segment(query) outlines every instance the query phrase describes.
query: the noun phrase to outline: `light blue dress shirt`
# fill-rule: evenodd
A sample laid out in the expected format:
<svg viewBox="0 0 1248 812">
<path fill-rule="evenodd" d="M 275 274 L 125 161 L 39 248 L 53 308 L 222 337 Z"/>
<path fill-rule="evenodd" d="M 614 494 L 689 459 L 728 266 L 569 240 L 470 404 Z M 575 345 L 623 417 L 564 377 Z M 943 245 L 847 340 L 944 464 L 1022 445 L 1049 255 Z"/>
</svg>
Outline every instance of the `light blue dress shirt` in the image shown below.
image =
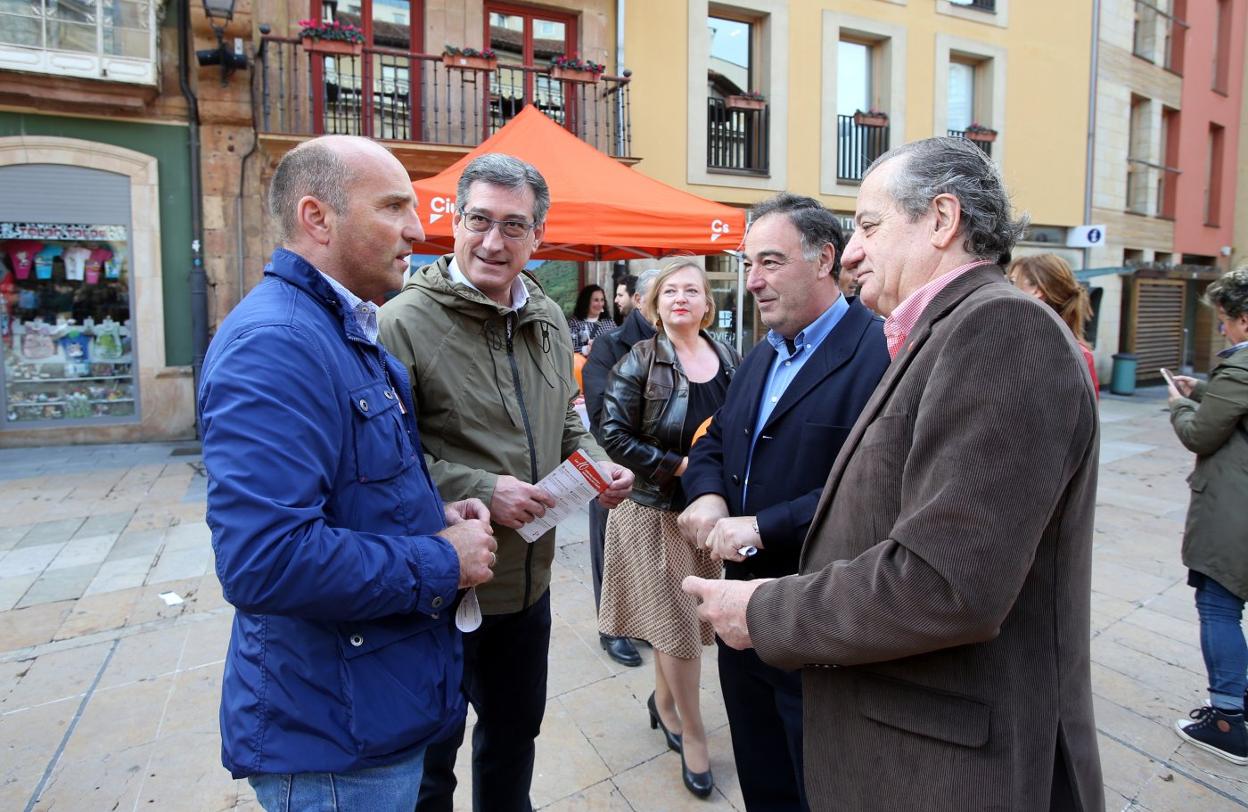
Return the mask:
<svg viewBox="0 0 1248 812">
<path fill-rule="evenodd" d="M 790 354 L 784 338 L 773 330 L 767 333 L 766 340 L 776 351 L 761 397 L 758 413 L 753 433 L 742 498 L 744 503 L 749 481 L 749 473 L 753 452 L 762 429 L 786 390 L 818 348 L 848 311 L 850 305 L 842 294 L 834 304 L 827 309 L 814 321 L 793 338 L 794 351 Z"/>
<path fill-rule="evenodd" d="M 370 344 L 377 344 L 379 331 L 377 315 L 379 307 L 372 302 L 361 299 L 336 280 L 323 272 L 318 271 L 336 292 L 345 309 L 354 314 L 358 325 Z"/>
</svg>

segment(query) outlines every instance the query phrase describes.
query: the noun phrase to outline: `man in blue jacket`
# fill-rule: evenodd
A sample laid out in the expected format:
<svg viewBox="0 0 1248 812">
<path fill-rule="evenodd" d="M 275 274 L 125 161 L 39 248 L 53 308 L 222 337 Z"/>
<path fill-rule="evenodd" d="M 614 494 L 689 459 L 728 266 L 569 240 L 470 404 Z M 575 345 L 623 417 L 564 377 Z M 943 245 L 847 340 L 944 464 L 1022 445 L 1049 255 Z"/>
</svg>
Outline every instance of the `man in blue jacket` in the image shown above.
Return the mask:
<svg viewBox="0 0 1248 812">
<path fill-rule="evenodd" d="M 693 446 L 682 484 L 691 503 L 678 521 L 685 535 L 723 561 L 728 579 L 770 578 L 797 572 L 802 544 L 828 474 L 840 447 L 890 362 L 880 318 L 839 290 L 840 257 L 846 242 L 834 215 L 813 199 L 782 193 L 754 207 L 744 246 L 748 288 L 770 333 L 744 359 L 706 436 Z M 801 677 L 764 664 L 752 650 L 738 651 L 719 641 L 719 672 L 743 797 L 750 812 L 806 809 L 802 776 Z"/>
<path fill-rule="evenodd" d="M 462 644 L 453 620 L 457 590 L 490 580 L 495 548 L 486 507 L 476 499 L 444 506 L 424 465 L 405 372 L 377 342 L 376 299 L 401 285 L 412 241 L 423 239 L 408 173 L 388 151 L 366 138 L 335 136 L 306 141 L 282 158 L 271 183 L 270 208 L 283 236 L 261 283 L 228 315 L 208 350 L 199 393 L 205 463 L 209 477 L 207 516 L 224 596 L 236 609 L 224 673 L 220 716 L 223 762 L 235 777 L 247 777 L 265 808 L 413 809 L 418 795 L 425 747 L 462 722 L 466 710 L 461 696 Z"/>
</svg>

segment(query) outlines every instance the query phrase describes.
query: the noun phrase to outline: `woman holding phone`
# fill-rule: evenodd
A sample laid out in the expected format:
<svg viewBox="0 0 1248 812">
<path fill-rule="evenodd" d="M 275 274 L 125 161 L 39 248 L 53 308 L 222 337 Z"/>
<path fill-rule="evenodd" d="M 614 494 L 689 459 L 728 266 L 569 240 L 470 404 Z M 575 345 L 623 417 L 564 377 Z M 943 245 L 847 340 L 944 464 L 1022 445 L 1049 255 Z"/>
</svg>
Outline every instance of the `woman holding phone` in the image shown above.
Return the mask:
<svg viewBox="0 0 1248 812">
<path fill-rule="evenodd" d="M 1209 704 L 1198 708 L 1174 725 L 1183 740 L 1235 764 L 1248 764 L 1248 729 L 1245 725 L 1244 696 L 1248 681 L 1248 650 L 1241 623 L 1245 600 L 1248 596 L 1248 546 L 1243 517 L 1244 504 L 1248 504 L 1248 267 L 1225 274 L 1209 286 L 1204 299 L 1214 310 L 1230 346 L 1222 351 L 1206 383 L 1186 376 L 1169 376 L 1171 422 L 1181 443 L 1197 455 L 1195 467 L 1188 480 L 1192 489 L 1182 548 L 1182 560 L 1189 570 L 1188 584 L 1195 588 L 1195 600 L 1200 623 L 1200 644 L 1208 676 Z"/>
</svg>

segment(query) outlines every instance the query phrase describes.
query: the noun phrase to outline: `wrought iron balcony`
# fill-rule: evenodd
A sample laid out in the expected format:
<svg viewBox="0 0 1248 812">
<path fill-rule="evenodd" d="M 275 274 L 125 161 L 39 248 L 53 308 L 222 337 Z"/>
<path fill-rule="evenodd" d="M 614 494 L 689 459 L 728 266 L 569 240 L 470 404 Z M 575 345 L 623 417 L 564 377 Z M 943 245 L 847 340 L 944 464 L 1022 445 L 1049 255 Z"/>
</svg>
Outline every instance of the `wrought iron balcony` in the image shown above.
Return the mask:
<svg viewBox="0 0 1248 812">
<path fill-rule="evenodd" d="M 707 169 L 765 175 L 769 173 L 769 104 L 760 101 L 749 110 L 729 106 L 723 98 L 709 97 L 707 101 Z"/>
<path fill-rule="evenodd" d="M 980 135 L 975 130 L 958 130 L 948 129 L 947 136 L 961 138 L 971 141 L 983 150 L 990 158 L 992 154 L 992 143 L 995 138 L 996 134 L 994 133 L 991 139 Z"/>
<path fill-rule="evenodd" d="M 879 125 L 858 123 L 855 115 L 838 115 L 837 167 L 838 181 L 855 183 L 860 182 L 871 163 L 888 149 L 889 139 L 889 126 L 885 124 Z"/>
<path fill-rule="evenodd" d="M 417 54 L 381 47 L 366 47 L 356 54 L 329 54 L 305 50 L 300 40 L 266 35 L 262 57 L 255 73 L 260 105 L 258 128 L 262 133 L 304 136 L 327 134 L 357 134 L 382 139 L 446 145 L 476 146 L 531 103 L 589 144 L 614 157 L 631 156 L 629 77 L 602 76 L 595 82 L 552 78 L 550 67 L 497 64 L 491 71 L 446 66 L 441 55 Z"/>
</svg>

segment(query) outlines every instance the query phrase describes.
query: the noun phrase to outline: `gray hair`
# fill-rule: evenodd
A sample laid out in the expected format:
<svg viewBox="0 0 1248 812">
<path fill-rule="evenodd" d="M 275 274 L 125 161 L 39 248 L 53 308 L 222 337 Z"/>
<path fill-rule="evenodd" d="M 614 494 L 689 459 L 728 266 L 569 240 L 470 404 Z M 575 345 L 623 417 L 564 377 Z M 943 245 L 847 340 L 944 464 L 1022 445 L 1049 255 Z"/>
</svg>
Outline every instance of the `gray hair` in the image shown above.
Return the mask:
<svg viewBox="0 0 1248 812">
<path fill-rule="evenodd" d="M 873 162 L 864 177 L 894 158 L 906 158 L 888 190 L 897 205 L 913 222 L 929 210 L 932 201 L 940 194 L 951 194 L 959 201 L 961 212 L 960 232 L 963 236 L 963 249 L 977 258 L 991 260 L 1002 266 L 1009 265 L 1011 251 L 1025 229 L 1029 218 L 1012 219 L 1010 201 L 997 167 L 980 147 L 967 140 L 954 137 L 936 137 L 909 143 L 888 151 Z"/>
<path fill-rule="evenodd" d="M 637 277 L 634 288 L 634 293 L 644 300 L 648 289 L 662 272 L 661 268 L 651 268 L 639 274 Z"/>
<path fill-rule="evenodd" d="M 269 211 L 279 225 L 280 242 L 288 242 L 297 231 L 297 206 L 300 199 L 307 196 L 313 197 L 325 204 L 337 214 L 343 214 L 349 206 L 347 188 L 350 176 L 347 164 L 325 140 L 314 139 L 297 146 L 286 153 L 278 164 L 269 188 Z"/>
<path fill-rule="evenodd" d="M 1248 265 L 1238 269 L 1227 272 L 1209 285 L 1204 296 L 1205 301 L 1212 307 L 1222 309 L 1229 318 L 1237 318 L 1248 311 Z"/>
<path fill-rule="evenodd" d="M 751 224 L 770 214 L 783 214 L 800 234 L 803 256 L 808 262 L 817 259 L 824 246 L 829 244 L 833 246 L 835 254 L 833 269 L 833 278 L 839 280 L 840 270 L 840 259 L 846 243 L 844 235 L 836 216 L 815 199 L 786 192 L 782 192 L 750 208 Z"/>
<path fill-rule="evenodd" d="M 543 224 L 550 205 L 550 193 L 545 179 L 535 167 L 524 161 L 504 153 L 485 153 L 472 161 L 464 170 L 457 184 L 457 202 L 461 212 L 469 206 L 469 191 L 473 183 L 479 181 L 517 191 L 527 186 L 534 194 L 533 218 L 534 226 Z"/>
</svg>

